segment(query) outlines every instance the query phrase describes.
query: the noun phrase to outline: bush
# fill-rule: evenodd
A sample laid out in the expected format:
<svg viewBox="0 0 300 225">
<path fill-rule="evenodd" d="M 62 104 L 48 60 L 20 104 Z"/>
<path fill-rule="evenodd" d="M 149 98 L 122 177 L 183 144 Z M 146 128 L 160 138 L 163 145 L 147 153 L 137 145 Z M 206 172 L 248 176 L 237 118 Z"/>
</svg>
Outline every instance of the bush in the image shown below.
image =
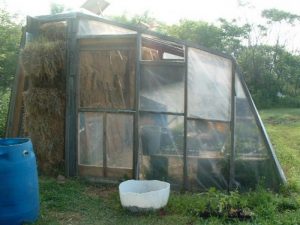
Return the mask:
<svg viewBox="0 0 300 225">
<path fill-rule="evenodd" d="M 285 107 L 296 108 L 300 108 L 300 96 L 295 97 L 287 96 L 285 97 L 283 97 L 279 98 L 278 102 L 278 106 Z"/>
<path fill-rule="evenodd" d="M 6 123 L 8 112 L 9 104 L 10 94 L 10 90 L 8 89 L 4 91 L 0 91 L 0 137 L 4 137 L 5 135 Z"/>
</svg>

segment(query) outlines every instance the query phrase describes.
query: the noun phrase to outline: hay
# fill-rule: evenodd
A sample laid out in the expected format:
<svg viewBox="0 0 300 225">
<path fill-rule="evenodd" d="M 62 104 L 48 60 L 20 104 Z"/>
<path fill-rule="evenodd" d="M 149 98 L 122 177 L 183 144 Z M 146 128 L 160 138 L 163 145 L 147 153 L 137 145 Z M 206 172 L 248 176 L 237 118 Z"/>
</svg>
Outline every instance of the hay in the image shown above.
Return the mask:
<svg viewBox="0 0 300 225">
<path fill-rule="evenodd" d="M 32 114 L 25 113 L 25 132 L 31 137 L 38 161 L 38 165 L 39 171 L 44 174 L 53 175 L 59 172 L 58 170 L 63 168 L 64 162 L 64 120 L 61 118 L 56 118 L 49 114 L 48 115 L 42 114 L 37 115 L 33 116 Z"/>
<path fill-rule="evenodd" d="M 22 52 L 22 63 L 25 73 L 25 75 L 29 82 L 29 86 L 27 91 L 23 93 L 24 111 L 24 133 L 31 138 L 36 154 L 38 161 L 38 168 L 41 173 L 51 175 L 55 175 L 62 172 L 64 165 L 64 148 L 65 126 L 65 109 L 66 101 L 65 86 L 66 82 L 65 71 L 66 45 L 66 23 L 48 23 L 40 26 L 40 34 L 39 38 L 27 44 Z"/>
<path fill-rule="evenodd" d="M 45 86 L 47 87 L 55 85 L 59 82 L 63 82 L 64 78 L 64 73 L 65 59 L 66 49 L 65 42 L 60 41 L 50 42 L 45 39 L 39 39 L 39 40 L 29 43 L 25 47 L 22 52 L 22 62 L 25 73 L 25 75 L 29 77 L 31 82 L 33 86 L 37 87 L 41 87 Z"/>
<path fill-rule="evenodd" d="M 80 52 L 80 106 L 85 107 L 90 107 L 113 108 L 124 109 L 133 108 L 135 91 L 135 50 L 113 50 L 111 51 L 87 52 Z"/>
<path fill-rule="evenodd" d="M 26 109 L 27 114 L 33 115 L 33 116 L 45 114 L 46 115 L 48 114 L 54 116 L 63 117 L 65 113 L 65 93 L 60 90 L 54 88 L 50 89 L 40 88 L 32 88 L 27 91 L 23 93 L 24 99 L 24 104 L 26 105 Z"/>
<path fill-rule="evenodd" d="M 60 168 L 63 166 L 64 158 L 64 133 L 65 101 L 65 94 L 58 90 L 54 89 L 31 88 L 26 92 L 24 94 L 25 116 L 25 133 L 31 137 L 35 150 L 36 150 L 40 171 L 46 174 L 51 174 L 55 173 L 55 168 Z"/>
<path fill-rule="evenodd" d="M 67 36 L 67 27 L 66 22 L 54 22 L 52 23 L 46 23 L 40 26 L 40 35 L 50 41 L 59 41 L 57 40 L 65 41 Z"/>
</svg>

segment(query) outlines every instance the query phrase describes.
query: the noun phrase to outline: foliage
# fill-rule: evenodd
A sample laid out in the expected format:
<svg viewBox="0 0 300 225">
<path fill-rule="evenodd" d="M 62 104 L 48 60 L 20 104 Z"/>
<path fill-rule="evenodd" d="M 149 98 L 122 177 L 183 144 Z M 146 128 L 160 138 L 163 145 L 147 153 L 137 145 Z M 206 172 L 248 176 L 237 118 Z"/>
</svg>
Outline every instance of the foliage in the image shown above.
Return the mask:
<svg viewBox="0 0 300 225">
<path fill-rule="evenodd" d="M 3 9 L 0 8 L 0 44 L 1 42 L 0 49 L 0 91 L 4 91 L 11 86 L 12 80 L 16 70 L 17 59 L 20 40 L 21 34 L 21 25 L 15 22 L 15 17 L 11 15 Z"/>
<path fill-rule="evenodd" d="M 274 9 L 267 9 L 262 11 L 262 16 L 268 19 L 270 21 L 268 21 L 269 23 L 274 22 L 287 21 L 285 22 L 292 23 L 296 21 L 294 20 L 300 20 L 300 16 L 296 14 L 294 14 L 284 11 L 273 8 Z"/>
<path fill-rule="evenodd" d="M 6 124 L 6 120 L 8 111 L 9 101 L 10 95 L 10 91 L 8 90 L 6 91 L 0 92 L 0 125 L 0 138 L 3 137 L 4 137 L 5 133 Z"/>
<path fill-rule="evenodd" d="M 0 137 L 4 137 L 4 131 L 6 123 L 10 93 L 10 89 L 12 85 L 13 77 L 15 73 L 16 69 L 18 55 L 18 51 L 21 33 L 21 25 L 15 22 L 15 16 L 11 15 L 3 9 L 0 8 L 0 69 Z"/>
<path fill-rule="evenodd" d="M 181 39 L 190 41 L 209 48 L 217 49 L 221 49 L 223 48 L 222 43 L 222 30 L 212 24 L 211 24 L 201 21 L 181 20 L 179 24 L 177 25 L 172 25 L 168 27 L 166 27 L 166 33 L 173 36 L 177 37 Z"/>
<path fill-rule="evenodd" d="M 50 6 L 50 12 L 52 15 L 64 12 L 66 9 L 65 5 L 57 3 L 53 3 L 53 1 Z"/>
</svg>

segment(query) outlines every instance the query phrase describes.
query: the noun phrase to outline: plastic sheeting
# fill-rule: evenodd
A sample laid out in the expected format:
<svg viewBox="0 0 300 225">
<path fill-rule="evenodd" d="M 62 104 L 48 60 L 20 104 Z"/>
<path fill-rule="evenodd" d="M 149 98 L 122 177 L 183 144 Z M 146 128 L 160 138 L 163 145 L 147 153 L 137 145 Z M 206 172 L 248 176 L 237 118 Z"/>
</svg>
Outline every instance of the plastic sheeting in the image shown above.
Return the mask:
<svg viewBox="0 0 300 225">
<path fill-rule="evenodd" d="M 215 120 L 230 121 L 231 101 L 231 86 L 232 68 L 232 64 L 230 60 L 216 55 L 193 48 L 188 48 L 188 117 L 207 119 L 210 120 Z"/>
<path fill-rule="evenodd" d="M 226 189 L 228 185 L 228 161 L 229 163 L 227 155 L 230 151 L 230 124 L 223 122 L 214 122 L 203 120 L 188 120 L 187 141 L 187 159 L 188 175 L 189 185 L 191 189 L 199 189 L 206 190 L 211 187 L 215 187 L 219 189 Z"/>
<path fill-rule="evenodd" d="M 79 115 L 79 164 L 89 166 L 104 166 L 104 145 L 105 143 L 106 161 L 107 167 L 112 168 L 123 168 L 132 169 L 133 151 L 133 116 L 129 114 L 113 113 L 107 113 L 106 117 L 103 113 L 89 112 L 81 112 Z M 106 139 L 104 141 L 104 130 L 106 135 L 105 134 Z"/>
<path fill-rule="evenodd" d="M 133 165 L 132 160 L 133 162 L 133 116 L 128 114 L 118 114 L 107 114 L 106 131 L 106 142 L 107 162 L 107 166 L 111 168 L 125 168 L 132 169 Z"/>
<path fill-rule="evenodd" d="M 185 70 L 183 66 L 157 65 L 142 65 L 141 69 L 140 102 L 140 109 L 143 110 L 163 112 L 173 112 L 182 113 L 184 110 L 184 72 Z"/>
<path fill-rule="evenodd" d="M 78 32 L 77 34 L 78 36 L 87 35 L 105 35 L 124 34 L 136 34 L 136 32 L 135 31 L 116 26 L 104 23 L 98 21 L 85 19 L 80 19 L 82 20 L 79 20 L 78 28 Z"/>
<path fill-rule="evenodd" d="M 183 116 L 176 116 L 163 114 L 149 113 L 141 113 L 140 116 L 140 128 L 139 126 L 141 145 L 141 177 L 143 179 L 157 179 L 167 181 L 173 184 L 182 185 L 183 183 L 183 158 L 184 124 L 183 126 L 184 121 Z"/>
<path fill-rule="evenodd" d="M 78 138 L 79 142 L 78 146 L 79 154 L 79 159 L 78 161 L 80 165 L 97 166 L 103 166 L 103 114 L 99 113 L 89 112 L 85 112 L 83 113 L 79 113 L 79 125 Z"/>
<path fill-rule="evenodd" d="M 249 103 L 249 100 L 246 96 L 245 92 L 238 75 L 236 73 L 236 113 L 235 136 L 235 176 L 234 178 L 236 186 L 242 189 L 246 189 L 255 188 L 258 184 L 272 188 L 277 188 L 279 183 L 275 171 L 273 159 L 271 158 L 266 144 L 263 139 L 262 132 L 257 124 Z"/>
</svg>

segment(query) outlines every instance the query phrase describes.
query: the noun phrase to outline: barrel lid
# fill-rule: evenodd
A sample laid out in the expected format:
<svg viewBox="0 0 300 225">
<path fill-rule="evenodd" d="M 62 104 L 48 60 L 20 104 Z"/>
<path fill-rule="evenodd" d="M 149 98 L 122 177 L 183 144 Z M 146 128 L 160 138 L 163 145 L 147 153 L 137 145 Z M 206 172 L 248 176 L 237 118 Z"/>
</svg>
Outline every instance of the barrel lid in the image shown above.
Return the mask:
<svg viewBox="0 0 300 225">
<path fill-rule="evenodd" d="M 19 145 L 27 142 L 31 140 L 28 138 L 0 138 L 0 147 L 2 146 L 6 146 Z"/>
</svg>

